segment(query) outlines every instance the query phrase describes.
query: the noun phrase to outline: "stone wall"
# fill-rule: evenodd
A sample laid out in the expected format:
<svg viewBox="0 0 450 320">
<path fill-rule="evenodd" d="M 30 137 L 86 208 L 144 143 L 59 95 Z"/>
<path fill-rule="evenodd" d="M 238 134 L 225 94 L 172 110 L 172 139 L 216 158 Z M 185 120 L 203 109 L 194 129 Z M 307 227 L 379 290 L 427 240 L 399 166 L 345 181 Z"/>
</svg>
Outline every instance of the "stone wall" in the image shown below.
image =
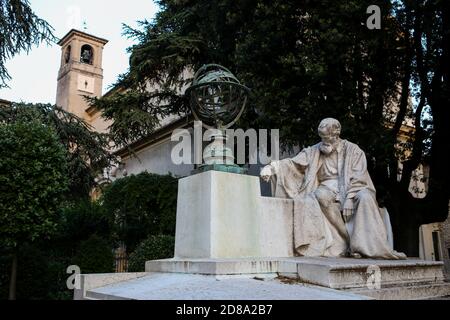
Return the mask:
<svg viewBox="0 0 450 320">
<path fill-rule="evenodd" d="M 170 137 L 162 141 L 152 145 L 136 153 L 136 157 L 132 156 L 122 159 L 125 163 L 125 168 L 128 175 L 134 174 L 138 174 L 144 171 L 157 174 L 164 175 L 169 173 L 175 176 L 181 177 L 188 176 L 194 168 L 194 166 L 185 164 L 179 165 L 174 164 L 171 160 L 171 155 L 172 149 L 178 142 L 171 142 Z M 123 173 L 120 173 L 116 178 L 123 178 Z"/>
<path fill-rule="evenodd" d="M 441 234 L 442 252 L 443 258 L 445 265 L 445 269 L 446 277 L 450 282 L 450 209 L 449 212 L 449 216 L 446 221 L 442 223 L 441 230 Z"/>
</svg>

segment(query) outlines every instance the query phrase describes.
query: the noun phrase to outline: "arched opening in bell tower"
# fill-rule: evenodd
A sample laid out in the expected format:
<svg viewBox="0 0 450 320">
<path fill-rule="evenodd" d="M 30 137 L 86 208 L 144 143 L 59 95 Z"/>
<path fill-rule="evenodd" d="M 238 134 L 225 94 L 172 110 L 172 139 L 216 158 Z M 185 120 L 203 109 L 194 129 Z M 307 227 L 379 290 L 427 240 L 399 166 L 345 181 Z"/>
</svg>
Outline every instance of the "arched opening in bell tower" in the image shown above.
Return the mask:
<svg viewBox="0 0 450 320">
<path fill-rule="evenodd" d="M 64 59 L 66 64 L 70 62 L 71 56 L 71 45 L 69 45 L 66 49 Z"/>
<path fill-rule="evenodd" d="M 92 65 L 93 63 L 94 53 L 93 49 L 90 45 L 84 44 L 81 49 L 80 60 L 83 63 Z"/>
</svg>

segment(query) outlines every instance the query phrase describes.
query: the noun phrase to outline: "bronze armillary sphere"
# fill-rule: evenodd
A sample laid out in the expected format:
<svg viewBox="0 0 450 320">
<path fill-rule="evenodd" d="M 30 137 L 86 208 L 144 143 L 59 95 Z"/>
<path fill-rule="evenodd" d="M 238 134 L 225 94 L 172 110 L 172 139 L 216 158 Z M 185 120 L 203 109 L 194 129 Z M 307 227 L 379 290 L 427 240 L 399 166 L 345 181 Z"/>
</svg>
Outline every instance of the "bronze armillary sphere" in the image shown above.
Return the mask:
<svg viewBox="0 0 450 320">
<path fill-rule="evenodd" d="M 186 95 L 190 96 L 190 105 L 193 113 L 196 119 L 202 122 L 205 127 L 209 128 L 226 129 L 232 126 L 240 117 L 244 111 L 250 89 L 241 84 L 237 78 L 225 67 L 215 64 L 208 64 L 200 68 L 195 75 L 192 84 L 186 91 Z"/>
</svg>

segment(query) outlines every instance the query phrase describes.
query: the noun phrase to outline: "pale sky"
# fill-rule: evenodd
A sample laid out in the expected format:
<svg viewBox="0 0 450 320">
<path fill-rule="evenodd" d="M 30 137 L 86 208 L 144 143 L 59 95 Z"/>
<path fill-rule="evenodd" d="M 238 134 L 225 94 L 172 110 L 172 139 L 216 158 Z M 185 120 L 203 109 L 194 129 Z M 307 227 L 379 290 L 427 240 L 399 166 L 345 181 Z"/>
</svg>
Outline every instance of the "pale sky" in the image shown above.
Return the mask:
<svg viewBox="0 0 450 320">
<path fill-rule="evenodd" d="M 136 21 L 146 19 L 150 21 L 158 10 L 157 5 L 151 0 L 130 0 L 122 1 L 100 0 L 30 0 L 31 6 L 38 16 L 46 20 L 54 29 L 54 35 L 61 39 L 70 29 L 74 28 L 105 39 L 110 40 L 103 51 L 103 66 L 104 72 L 103 93 L 108 92 L 108 87 L 116 81 L 118 75 L 127 71 L 129 64 L 129 55 L 125 49 L 133 44 L 133 40 L 126 39 L 122 34 L 122 22 L 135 28 L 137 25 Z M 60 65 L 60 47 L 56 44 L 49 46 L 42 44 L 30 51 L 28 55 L 24 53 L 8 61 L 6 65 L 9 73 L 13 79 L 8 82 L 10 89 L 6 88 L 0 89 L 0 99 L 17 102 L 48 103 L 54 104 L 56 97 L 57 76 Z M 87 31 L 82 27 L 85 20 L 87 27 Z"/>
</svg>

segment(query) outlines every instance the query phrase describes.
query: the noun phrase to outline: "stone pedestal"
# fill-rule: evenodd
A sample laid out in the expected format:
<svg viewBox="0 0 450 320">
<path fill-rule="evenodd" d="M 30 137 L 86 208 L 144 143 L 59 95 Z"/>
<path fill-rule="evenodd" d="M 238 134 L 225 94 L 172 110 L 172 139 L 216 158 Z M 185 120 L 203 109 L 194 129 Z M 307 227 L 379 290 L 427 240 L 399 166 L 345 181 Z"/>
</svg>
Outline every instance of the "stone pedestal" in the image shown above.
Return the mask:
<svg viewBox="0 0 450 320">
<path fill-rule="evenodd" d="M 292 256 L 293 200 L 267 198 L 261 197 L 259 177 L 214 171 L 208 171 L 179 180 L 177 211 L 175 258 L 233 258 L 256 257 L 286 257 Z"/>
</svg>

